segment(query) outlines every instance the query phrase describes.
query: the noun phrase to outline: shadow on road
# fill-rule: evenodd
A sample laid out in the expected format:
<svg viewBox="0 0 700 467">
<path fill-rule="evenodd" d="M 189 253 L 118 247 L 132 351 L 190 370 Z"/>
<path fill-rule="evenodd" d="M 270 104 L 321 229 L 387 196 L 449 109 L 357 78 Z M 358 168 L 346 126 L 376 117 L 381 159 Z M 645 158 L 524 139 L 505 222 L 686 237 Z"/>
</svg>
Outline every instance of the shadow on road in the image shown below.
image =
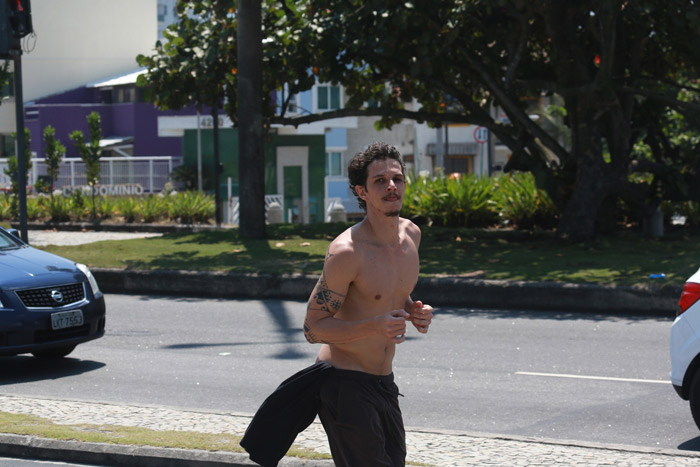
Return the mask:
<svg viewBox="0 0 700 467">
<path fill-rule="evenodd" d="M 55 360 L 43 360 L 28 356 L 17 356 L 13 357 L 0 357 L 0 385 L 34 382 L 51 379 L 58 379 L 78 375 L 103 368 L 106 364 L 102 362 L 98 362 L 89 360 L 82 360 L 75 358 L 66 358 Z"/>
<path fill-rule="evenodd" d="M 287 360 L 302 359 L 308 358 L 308 355 L 298 352 L 295 348 L 293 344 L 297 344 L 302 333 L 300 326 L 301 323 L 292 323 L 290 319 L 290 314 L 282 301 L 271 301 L 265 300 L 264 304 L 268 312 L 273 319 L 277 326 L 277 331 L 282 339 L 287 345 L 286 349 L 276 354 L 274 358 Z"/>
<path fill-rule="evenodd" d="M 697 437 L 689 440 L 679 445 L 678 448 L 679 450 L 696 451 L 700 451 L 700 436 Z"/>
</svg>

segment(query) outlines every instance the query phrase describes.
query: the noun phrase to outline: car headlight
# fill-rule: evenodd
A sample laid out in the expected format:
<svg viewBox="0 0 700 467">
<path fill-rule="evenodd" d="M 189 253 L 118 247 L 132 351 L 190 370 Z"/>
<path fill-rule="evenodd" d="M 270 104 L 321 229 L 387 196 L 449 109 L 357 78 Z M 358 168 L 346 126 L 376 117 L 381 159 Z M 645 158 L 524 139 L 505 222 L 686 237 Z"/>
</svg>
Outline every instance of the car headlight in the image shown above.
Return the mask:
<svg viewBox="0 0 700 467">
<path fill-rule="evenodd" d="M 76 267 L 85 274 L 92 289 L 93 294 L 96 298 L 100 296 L 101 292 L 98 285 L 96 280 L 91 272 L 87 266 L 83 264 L 76 263 Z"/>
</svg>

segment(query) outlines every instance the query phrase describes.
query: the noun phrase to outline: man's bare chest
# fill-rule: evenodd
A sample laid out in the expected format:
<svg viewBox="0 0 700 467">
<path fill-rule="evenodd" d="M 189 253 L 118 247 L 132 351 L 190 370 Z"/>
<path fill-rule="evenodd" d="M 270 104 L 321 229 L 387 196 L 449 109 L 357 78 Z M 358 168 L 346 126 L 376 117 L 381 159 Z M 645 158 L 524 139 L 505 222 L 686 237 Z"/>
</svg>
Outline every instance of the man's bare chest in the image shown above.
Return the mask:
<svg viewBox="0 0 700 467">
<path fill-rule="evenodd" d="M 419 271 L 419 264 L 417 250 L 410 244 L 402 248 L 393 250 L 383 249 L 369 250 L 363 255 L 360 270 L 354 284 L 360 293 L 366 298 L 377 300 L 387 299 L 391 297 L 401 297 L 401 301 L 412 292 L 417 280 Z"/>
</svg>

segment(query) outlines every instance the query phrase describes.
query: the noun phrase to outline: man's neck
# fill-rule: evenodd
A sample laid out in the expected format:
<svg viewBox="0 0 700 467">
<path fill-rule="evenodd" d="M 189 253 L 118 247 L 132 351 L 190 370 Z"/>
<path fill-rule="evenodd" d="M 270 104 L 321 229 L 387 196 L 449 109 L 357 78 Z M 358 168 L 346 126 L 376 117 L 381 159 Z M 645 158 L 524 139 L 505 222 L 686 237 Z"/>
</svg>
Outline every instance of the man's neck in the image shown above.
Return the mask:
<svg viewBox="0 0 700 467">
<path fill-rule="evenodd" d="M 388 245 L 396 245 L 399 241 L 399 226 L 400 216 L 387 216 L 383 213 L 378 211 L 367 212 L 367 215 L 363 221 L 369 228 L 371 231 L 372 235 L 377 242 Z"/>
</svg>

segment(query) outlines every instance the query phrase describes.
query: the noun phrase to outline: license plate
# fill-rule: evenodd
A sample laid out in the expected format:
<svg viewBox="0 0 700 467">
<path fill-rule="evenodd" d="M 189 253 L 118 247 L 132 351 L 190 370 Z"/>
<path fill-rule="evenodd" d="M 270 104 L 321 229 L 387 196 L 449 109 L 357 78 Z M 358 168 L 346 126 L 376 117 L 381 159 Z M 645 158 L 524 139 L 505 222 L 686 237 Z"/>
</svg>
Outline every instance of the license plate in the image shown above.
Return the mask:
<svg viewBox="0 0 700 467">
<path fill-rule="evenodd" d="M 53 313 L 51 315 L 52 329 L 55 330 L 84 325 L 84 319 L 82 310 L 78 309 L 79 310 L 75 310 Z"/>
</svg>

